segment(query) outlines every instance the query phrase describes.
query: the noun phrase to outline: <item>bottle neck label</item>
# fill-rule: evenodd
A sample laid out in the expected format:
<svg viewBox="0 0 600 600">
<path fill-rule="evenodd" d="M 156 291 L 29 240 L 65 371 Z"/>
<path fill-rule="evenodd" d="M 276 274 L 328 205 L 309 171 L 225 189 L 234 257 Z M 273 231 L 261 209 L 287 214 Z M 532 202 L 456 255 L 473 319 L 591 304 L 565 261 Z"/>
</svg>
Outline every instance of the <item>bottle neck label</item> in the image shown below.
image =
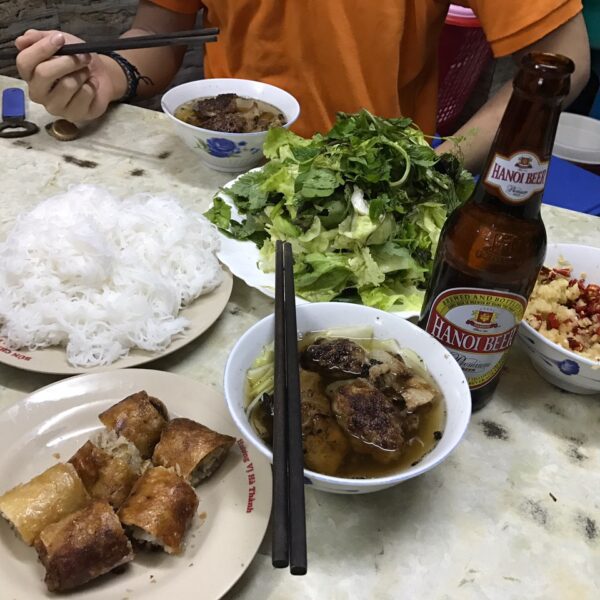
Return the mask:
<svg viewBox="0 0 600 600">
<path fill-rule="evenodd" d="M 535 154 L 525 151 L 517 151 L 509 157 L 496 153 L 491 162 L 484 181 L 487 185 L 499 191 L 502 200 L 513 205 L 521 204 L 527 201 L 535 194 L 544 190 L 548 168 L 548 162 L 542 162 Z"/>
<path fill-rule="evenodd" d="M 426 330 L 445 346 L 461 367 L 471 389 L 478 389 L 488 384 L 499 374 L 506 359 L 507 353 L 513 342 L 526 307 L 527 302 L 525 298 L 517 294 L 486 289 L 472 288 L 453 288 L 444 291 L 435 298 L 426 325 Z"/>
</svg>

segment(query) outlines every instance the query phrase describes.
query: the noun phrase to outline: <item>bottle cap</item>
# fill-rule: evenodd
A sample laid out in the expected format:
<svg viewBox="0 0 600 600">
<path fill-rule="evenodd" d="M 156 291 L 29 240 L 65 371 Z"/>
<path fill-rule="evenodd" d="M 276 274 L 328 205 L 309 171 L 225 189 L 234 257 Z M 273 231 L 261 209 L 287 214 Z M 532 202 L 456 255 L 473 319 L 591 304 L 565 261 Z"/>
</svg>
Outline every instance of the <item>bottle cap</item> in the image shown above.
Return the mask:
<svg viewBox="0 0 600 600">
<path fill-rule="evenodd" d="M 46 126 L 46 130 L 51 136 L 60 141 L 71 141 L 76 139 L 79 137 L 80 131 L 76 125 L 64 119 L 59 119 Z"/>
</svg>

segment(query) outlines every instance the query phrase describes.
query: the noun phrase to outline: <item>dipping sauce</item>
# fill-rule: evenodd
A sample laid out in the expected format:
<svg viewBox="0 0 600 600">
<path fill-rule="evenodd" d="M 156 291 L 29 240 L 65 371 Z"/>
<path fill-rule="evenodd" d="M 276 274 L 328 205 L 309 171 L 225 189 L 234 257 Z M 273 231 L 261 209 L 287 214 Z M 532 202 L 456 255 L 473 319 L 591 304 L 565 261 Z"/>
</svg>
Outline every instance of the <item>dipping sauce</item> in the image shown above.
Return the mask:
<svg viewBox="0 0 600 600">
<path fill-rule="evenodd" d="M 235 94 L 222 94 L 214 97 L 199 98 L 188 101 L 179 106 L 175 111 L 174 116 L 186 123 L 209 130 L 230 133 L 248 133 L 265 131 L 272 127 L 283 126 L 287 121 L 279 109 L 263 101 L 239 96 Z"/>
<path fill-rule="evenodd" d="M 364 339 L 326 336 L 326 332 L 312 332 L 304 335 L 299 343 L 302 431 L 305 468 L 320 473 L 339 477 L 365 479 L 384 476 L 400 472 L 417 463 L 434 448 L 441 436 L 445 425 L 445 407 L 440 390 L 426 371 L 419 357 L 413 351 L 400 349 L 394 340 Z M 257 434 L 268 444 L 272 444 L 273 386 L 273 348 L 267 347 L 248 372 L 247 387 L 248 417 Z"/>
</svg>

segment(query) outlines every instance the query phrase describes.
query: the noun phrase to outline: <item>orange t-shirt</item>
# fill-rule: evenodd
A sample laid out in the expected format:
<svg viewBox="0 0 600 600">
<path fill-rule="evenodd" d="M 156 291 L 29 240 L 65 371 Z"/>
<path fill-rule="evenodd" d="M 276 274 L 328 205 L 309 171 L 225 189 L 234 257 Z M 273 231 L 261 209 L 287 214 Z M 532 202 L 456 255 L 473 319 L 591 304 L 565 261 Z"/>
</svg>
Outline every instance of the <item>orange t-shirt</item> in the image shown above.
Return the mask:
<svg viewBox="0 0 600 600">
<path fill-rule="evenodd" d="M 301 104 L 301 115 L 293 129 L 305 137 L 330 128 L 337 111 L 354 112 L 364 107 L 383 117 L 410 116 L 428 133 L 434 133 L 437 98 L 437 43 L 450 2 L 446 0 L 151 0 L 156 4 L 180 13 L 194 13 L 202 7 L 206 9 L 204 25 L 220 27 L 219 41 L 206 46 L 205 77 L 234 77 L 258 80 L 279 86 L 294 95 Z M 580 0 L 463 0 L 460 4 L 469 5 L 476 12 L 496 56 L 511 54 L 538 40 L 576 15 L 582 8 Z"/>
</svg>

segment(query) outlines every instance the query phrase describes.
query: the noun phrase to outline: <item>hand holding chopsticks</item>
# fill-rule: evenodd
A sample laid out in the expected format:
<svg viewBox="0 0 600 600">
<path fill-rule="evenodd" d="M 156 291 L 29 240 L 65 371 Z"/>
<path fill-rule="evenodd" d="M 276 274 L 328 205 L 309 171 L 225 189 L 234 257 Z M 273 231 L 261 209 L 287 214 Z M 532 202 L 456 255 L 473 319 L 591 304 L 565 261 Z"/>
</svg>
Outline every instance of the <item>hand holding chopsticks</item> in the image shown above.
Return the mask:
<svg viewBox="0 0 600 600">
<path fill-rule="evenodd" d="M 166 46 L 191 45 L 216 41 L 219 31 L 217 27 L 197 30 L 183 31 L 170 34 L 163 34 L 105 39 L 89 42 L 66 44 L 57 50 L 55 55 L 72 55 L 84 53 L 99 53 L 115 51 Z M 15 59 L 19 51 L 15 47 L 0 52 L 0 59 Z"/>
<path fill-rule="evenodd" d="M 298 344 L 293 271 L 293 258 L 290 244 L 277 241 L 276 246 L 275 338 L 275 378 L 273 434 L 273 520 L 272 565 L 279 568 L 290 566 L 291 574 L 304 575 L 307 570 L 307 558 L 302 445 L 298 356 Z"/>
</svg>

